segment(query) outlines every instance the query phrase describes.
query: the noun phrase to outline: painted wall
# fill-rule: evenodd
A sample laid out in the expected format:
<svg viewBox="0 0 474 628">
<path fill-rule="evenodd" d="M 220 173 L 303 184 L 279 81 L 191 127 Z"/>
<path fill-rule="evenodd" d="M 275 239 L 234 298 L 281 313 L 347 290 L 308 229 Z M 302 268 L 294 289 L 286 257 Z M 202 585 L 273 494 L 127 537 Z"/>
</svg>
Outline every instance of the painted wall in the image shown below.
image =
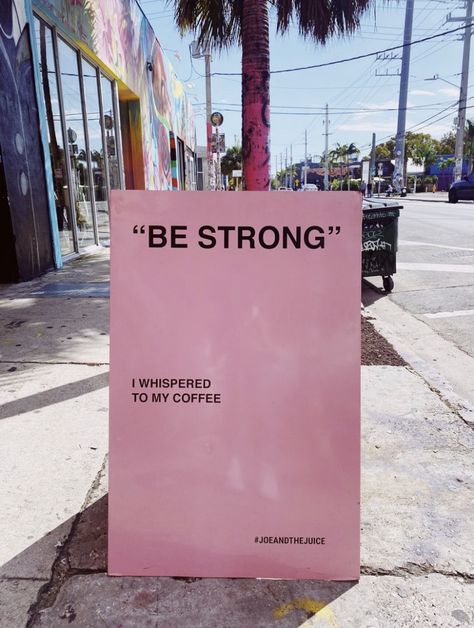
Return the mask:
<svg viewBox="0 0 474 628">
<path fill-rule="evenodd" d="M 1 164 L 0 217 L 0 246 L 1 250 L 0 281 L 8 282 L 29 279 L 40 274 L 53 267 L 53 258 L 43 155 L 41 149 L 37 103 L 33 78 L 32 51 L 23 0 L 5 0 L 0 3 L 0 148 L 2 160 Z"/>
<path fill-rule="evenodd" d="M 177 78 L 169 61 L 162 51 L 159 43 L 150 25 L 134 0 L 33 0 L 33 8 L 41 11 L 51 24 L 55 25 L 119 80 L 140 99 L 141 136 L 146 189 L 172 189 L 172 173 L 170 153 L 170 132 L 181 138 L 190 149 L 195 150 L 195 128 L 191 104 L 185 93 L 183 85 Z M 149 60 L 153 69 L 146 68 Z"/>
</svg>

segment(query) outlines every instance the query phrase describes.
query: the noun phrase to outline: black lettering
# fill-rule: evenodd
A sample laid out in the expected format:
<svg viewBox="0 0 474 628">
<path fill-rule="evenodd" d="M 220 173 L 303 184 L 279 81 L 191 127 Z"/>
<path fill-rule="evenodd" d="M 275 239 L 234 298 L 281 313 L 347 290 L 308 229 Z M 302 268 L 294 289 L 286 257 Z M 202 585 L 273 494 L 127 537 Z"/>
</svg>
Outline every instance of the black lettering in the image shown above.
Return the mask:
<svg viewBox="0 0 474 628">
<path fill-rule="evenodd" d="M 287 226 L 283 226 L 282 231 L 282 244 L 284 249 L 288 248 L 288 240 L 290 240 L 295 248 L 301 248 L 301 227 L 299 226 L 296 227 L 296 235 L 292 233 L 291 229 Z"/>
<path fill-rule="evenodd" d="M 209 225 L 205 225 L 200 227 L 199 232 L 199 236 L 204 239 L 209 241 L 208 245 L 200 240 L 198 243 L 201 248 L 208 249 L 215 247 L 216 243 L 216 238 L 212 235 L 210 235 L 206 232 L 212 233 L 210 234 L 215 234 L 215 228 Z"/>
<path fill-rule="evenodd" d="M 159 225 L 149 225 L 148 230 L 148 239 L 150 248 L 161 248 L 167 245 L 166 231 L 166 227 Z M 154 241 L 157 240 L 157 242 Z"/>
<path fill-rule="evenodd" d="M 248 247 L 251 249 L 255 249 L 255 229 L 250 226 L 239 226 L 238 229 L 238 247 L 239 249 L 243 248 L 243 241 L 248 241 L 250 246 Z M 247 232 L 247 236 L 245 233 L 243 232 Z"/>
<path fill-rule="evenodd" d="M 218 226 L 218 231 L 223 231 L 224 233 L 224 248 L 227 249 L 229 248 L 229 234 L 231 231 L 235 231 L 235 226 Z"/>
<path fill-rule="evenodd" d="M 262 248 L 269 249 L 273 249 L 277 247 L 279 243 L 280 235 L 279 237 L 279 232 L 277 228 L 273 226 L 268 225 L 263 227 L 259 232 L 259 237 L 258 235 L 259 242 Z M 267 244 L 264 239 L 265 232 L 269 231 L 274 234 L 274 238 L 273 243 Z"/>
<path fill-rule="evenodd" d="M 188 244 L 184 242 L 179 244 L 178 240 L 186 240 L 187 234 L 186 235 L 187 227 L 185 226 L 180 226 L 173 225 L 171 228 L 171 248 L 187 248 Z M 180 233 L 180 231 L 184 231 L 184 233 Z"/>
<path fill-rule="evenodd" d="M 305 230 L 304 237 L 304 242 L 307 247 L 312 249 L 323 248 L 324 250 L 324 235 L 322 236 L 315 237 L 313 242 L 310 241 L 310 235 L 313 231 L 317 231 L 319 233 L 324 234 L 324 230 L 320 227 L 316 225 L 309 227 Z"/>
</svg>

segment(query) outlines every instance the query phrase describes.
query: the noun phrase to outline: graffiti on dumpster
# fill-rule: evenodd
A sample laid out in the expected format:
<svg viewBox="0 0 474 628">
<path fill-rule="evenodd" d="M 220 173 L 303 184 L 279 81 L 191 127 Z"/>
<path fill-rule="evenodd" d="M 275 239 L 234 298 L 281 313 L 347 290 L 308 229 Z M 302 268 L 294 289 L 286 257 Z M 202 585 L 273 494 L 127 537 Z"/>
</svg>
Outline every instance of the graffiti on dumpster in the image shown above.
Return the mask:
<svg viewBox="0 0 474 628">
<path fill-rule="evenodd" d="M 391 251 L 393 245 L 379 238 L 376 240 L 368 240 L 363 242 L 362 249 L 363 252 L 370 251 L 384 251 L 386 250 Z"/>
</svg>

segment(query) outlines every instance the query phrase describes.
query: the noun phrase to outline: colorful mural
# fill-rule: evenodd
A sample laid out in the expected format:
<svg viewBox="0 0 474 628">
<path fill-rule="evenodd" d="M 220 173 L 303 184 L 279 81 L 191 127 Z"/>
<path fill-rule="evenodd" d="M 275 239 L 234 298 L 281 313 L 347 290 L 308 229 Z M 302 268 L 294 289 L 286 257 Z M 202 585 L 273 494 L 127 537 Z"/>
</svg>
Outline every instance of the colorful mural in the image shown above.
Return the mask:
<svg viewBox="0 0 474 628">
<path fill-rule="evenodd" d="M 147 189 L 173 189 L 170 150 L 170 132 L 180 138 L 190 149 L 195 150 L 195 130 L 192 109 L 182 84 L 175 75 L 171 64 L 164 54 L 152 29 L 135 0 L 33 0 L 33 9 L 37 8 L 48 20 L 71 38 L 88 54 L 140 100 L 141 139 L 132 131 L 131 143 L 141 140 L 141 149 L 143 153 L 144 184 Z"/>
<path fill-rule="evenodd" d="M 27 280 L 44 272 L 53 266 L 53 256 L 51 244 L 51 227 L 48 206 L 43 157 L 41 149 L 42 144 L 37 123 L 38 119 L 37 100 L 32 77 L 32 50 L 23 0 L 6 0 L 0 3 L 0 226 L 0 282 L 20 281 Z"/>
</svg>

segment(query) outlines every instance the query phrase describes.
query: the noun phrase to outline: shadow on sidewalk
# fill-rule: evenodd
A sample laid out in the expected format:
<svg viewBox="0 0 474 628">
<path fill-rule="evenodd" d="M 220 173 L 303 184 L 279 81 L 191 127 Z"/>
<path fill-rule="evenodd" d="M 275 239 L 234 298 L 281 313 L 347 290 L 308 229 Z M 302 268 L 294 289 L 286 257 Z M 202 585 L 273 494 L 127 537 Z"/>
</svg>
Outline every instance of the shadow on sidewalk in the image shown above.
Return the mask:
<svg viewBox="0 0 474 628">
<path fill-rule="evenodd" d="M 361 290 L 361 301 L 363 306 L 367 307 L 371 305 L 380 299 L 387 297 L 389 293 L 385 292 L 383 289 L 379 288 L 371 283 L 369 279 L 362 279 Z"/>
<path fill-rule="evenodd" d="M 15 574 L 22 565 L 32 566 L 32 562 L 44 556 L 45 544 L 49 536 L 49 547 L 58 530 L 64 534 L 70 527 L 70 531 L 58 548 L 58 553 L 53 565 L 50 578 L 40 589 L 36 601 L 31 605 L 27 627 L 38 626 L 62 625 L 61 620 L 76 620 L 76 625 L 88 625 L 87 617 L 108 617 L 111 626 L 117 621 L 130 625 L 140 616 L 142 621 L 146 617 L 159 623 L 161 612 L 173 625 L 188 626 L 202 625 L 202 615 L 208 607 L 209 617 L 215 613 L 214 606 L 221 606 L 228 614 L 228 626 L 276 625 L 295 628 L 319 612 L 324 620 L 333 615 L 325 607 L 355 586 L 358 582 L 297 581 L 218 578 L 120 577 L 107 577 L 107 540 L 108 494 L 83 511 L 32 545 L 1 568 L 1 574 Z M 192 611 L 181 609 L 181 599 L 200 608 L 193 617 Z M 267 621 L 263 624 L 256 619 L 262 613 L 267 614 Z M 304 582 L 305 597 L 301 596 L 301 586 Z M 210 622 L 206 625 L 224 625 Z M 212 597 L 212 608 L 208 604 Z"/>
<path fill-rule="evenodd" d="M 3 404 L 0 408 L 0 420 L 19 415 L 71 399 L 73 399 L 97 390 L 108 387 L 108 373 L 101 373 L 96 375 L 42 391 Z"/>
</svg>

